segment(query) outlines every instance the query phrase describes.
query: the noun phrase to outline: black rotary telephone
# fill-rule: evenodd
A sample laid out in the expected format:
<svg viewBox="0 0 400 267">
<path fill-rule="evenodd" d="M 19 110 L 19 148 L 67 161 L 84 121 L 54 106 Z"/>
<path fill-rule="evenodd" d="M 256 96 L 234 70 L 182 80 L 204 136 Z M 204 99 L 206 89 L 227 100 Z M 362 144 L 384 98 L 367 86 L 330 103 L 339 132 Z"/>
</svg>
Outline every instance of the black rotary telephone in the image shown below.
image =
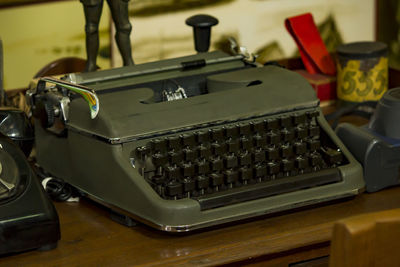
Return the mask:
<svg viewBox="0 0 400 267">
<path fill-rule="evenodd" d="M 40 249 L 47 250 L 55 247 L 60 237 L 60 233 L 58 216 L 52 203 L 38 180 L 26 158 L 31 151 L 33 140 L 33 132 L 28 120 L 22 111 L 11 109 L 1 109 L 0 112 L 0 255 L 34 249 Z"/>
<path fill-rule="evenodd" d="M 60 232 L 58 216 L 52 203 L 40 183 L 26 158 L 29 154 L 32 148 L 33 140 L 33 129 L 23 111 L 3 106 L 0 110 L 0 257 L 12 253 L 35 249 L 47 250 L 56 247 L 57 242 L 60 238 Z M 2 48 L 0 39 L 0 84 L 1 100 L 3 100 L 5 95 L 2 89 Z"/>
</svg>

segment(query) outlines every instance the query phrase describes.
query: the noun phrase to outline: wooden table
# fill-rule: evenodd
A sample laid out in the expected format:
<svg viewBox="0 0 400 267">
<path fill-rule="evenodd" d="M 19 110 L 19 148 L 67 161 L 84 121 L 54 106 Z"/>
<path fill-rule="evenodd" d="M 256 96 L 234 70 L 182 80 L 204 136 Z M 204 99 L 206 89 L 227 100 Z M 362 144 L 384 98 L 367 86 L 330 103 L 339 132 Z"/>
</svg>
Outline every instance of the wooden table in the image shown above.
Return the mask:
<svg viewBox="0 0 400 267">
<path fill-rule="evenodd" d="M 364 193 L 353 199 L 322 206 L 300 210 L 290 213 L 281 214 L 271 217 L 265 217 L 188 234 L 168 234 L 140 225 L 130 228 L 121 225 L 111 220 L 106 209 L 94 203 L 84 199 L 79 203 L 55 203 L 60 219 L 62 236 L 57 248 L 48 252 L 32 251 L 6 257 L 0 258 L 0 266 L 108 266 L 198 266 L 232 264 L 265 266 L 267 262 L 274 266 L 289 266 L 287 264 L 328 255 L 332 226 L 336 220 L 354 215 L 400 207 L 400 187 L 396 187 L 372 194 Z"/>
<path fill-rule="evenodd" d="M 168 234 L 140 225 L 130 228 L 121 225 L 111 220 L 107 209 L 83 198 L 80 203 L 55 203 L 60 218 L 61 232 L 62 236 L 57 248 L 46 252 L 32 251 L 5 257 L 0 257 L 0 266 L 162 266 L 207 266 L 216 265 L 287 266 L 291 263 L 296 263 L 329 255 L 329 244 L 333 223 L 340 219 L 355 215 L 396 208 L 400 208 L 400 187 L 395 187 L 371 194 L 365 193 L 349 200 L 312 208 L 307 208 L 293 212 L 280 214 L 270 217 L 264 217 L 187 234 Z M 348 121 L 361 125 L 367 121 L 352 118 L 348 119 L 344 118 L 340 121 Z M 326 107 L 325 112 L 331 112 L 335 107 Z M 327 264 L 326 259 L 320 262 Z"/>
</svg>

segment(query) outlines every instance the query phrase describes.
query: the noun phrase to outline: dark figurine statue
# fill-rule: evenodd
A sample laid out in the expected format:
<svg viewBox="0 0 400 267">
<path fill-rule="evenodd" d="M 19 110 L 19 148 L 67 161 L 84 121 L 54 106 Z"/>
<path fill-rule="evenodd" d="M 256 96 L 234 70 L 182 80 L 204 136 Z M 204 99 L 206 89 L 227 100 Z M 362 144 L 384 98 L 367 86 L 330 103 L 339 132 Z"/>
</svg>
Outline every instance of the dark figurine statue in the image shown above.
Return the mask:
<svg viewBox="0 0 400 267">
<path fill-rule="evenodd" d="M 104 0 L 80 0 L 84 7 L 85 21 L 86 43 L 87 61 L 85 69 L 86 72 L 96 70 L 96 62 L 99 46 L 99 32 L 98 34 L 99 23 L 102 11 Z M 116 29 L 116 33 L 115 37 L 120 53 L 122 57 L 124 66 L 134 65 L 131 53 L 130 35 L 132 27 L 129 21 L 128 10 L 128 4 L 129 0 L 106 0 L 110 8 L 112 16 Z"/>
</svg>

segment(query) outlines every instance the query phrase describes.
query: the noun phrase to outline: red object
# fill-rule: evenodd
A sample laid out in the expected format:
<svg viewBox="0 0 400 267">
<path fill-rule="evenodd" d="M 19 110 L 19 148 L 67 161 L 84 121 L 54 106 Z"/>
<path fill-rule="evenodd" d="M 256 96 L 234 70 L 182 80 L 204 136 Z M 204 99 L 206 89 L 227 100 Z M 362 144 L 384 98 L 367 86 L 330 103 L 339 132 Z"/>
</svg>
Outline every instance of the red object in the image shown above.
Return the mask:
<svg viewBox="0 0 400 267">
<path fill-rule="evenodd" d="M 287 18 L 285 21 L 285 26 L 294 39 L 298 47 L 304 66 L 310 74 L 323 73 L 321 74 L 336 75 L 336 68 L 333 60 L 321 38 L 312 16 L 309 12 L 298 16 Z"/>
<path fill-rule="evenodd" d="M 303 76 L 312 86 L 316 92 L 317 96 L 320 100 L 321 101 L 331 100 L 336 99 L 336 76 L 331 76 L 323 74 L 311 74 L 306 71 L 306 70 L 295 70 L 295 73 L 296 72 Z"/>
</svg>

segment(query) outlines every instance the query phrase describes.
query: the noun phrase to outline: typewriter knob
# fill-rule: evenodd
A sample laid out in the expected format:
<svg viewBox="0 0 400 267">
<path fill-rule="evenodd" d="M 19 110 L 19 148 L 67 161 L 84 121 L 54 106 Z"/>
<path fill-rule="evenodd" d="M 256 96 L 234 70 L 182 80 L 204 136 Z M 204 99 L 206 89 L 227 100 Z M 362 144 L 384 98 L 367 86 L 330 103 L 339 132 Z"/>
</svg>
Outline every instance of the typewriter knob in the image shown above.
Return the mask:
<svg viewBox="0 0 400 267">
<path fill-rule="evenodd" d="M 51 103 L 46 100 L 42 102 L 37 103 L 33 113 L 34 117 L 38 118 L 43 128 L 49 128 L 53 126 L 55 122 L 55 113 L 54 108 Z"/>
<path fill-rule="evenodd" d="M 193 27 L 194 38 L 195 44 L 195 48 L 197 52 L 207 52 L 209 48 L 210 44 L 211 27 L 218 24 L 218 20 L 215 18 L 211 16 L 207 15 L 196 15 L 191 17 L 186 20 L 186 24 Z"/>
</svg>

